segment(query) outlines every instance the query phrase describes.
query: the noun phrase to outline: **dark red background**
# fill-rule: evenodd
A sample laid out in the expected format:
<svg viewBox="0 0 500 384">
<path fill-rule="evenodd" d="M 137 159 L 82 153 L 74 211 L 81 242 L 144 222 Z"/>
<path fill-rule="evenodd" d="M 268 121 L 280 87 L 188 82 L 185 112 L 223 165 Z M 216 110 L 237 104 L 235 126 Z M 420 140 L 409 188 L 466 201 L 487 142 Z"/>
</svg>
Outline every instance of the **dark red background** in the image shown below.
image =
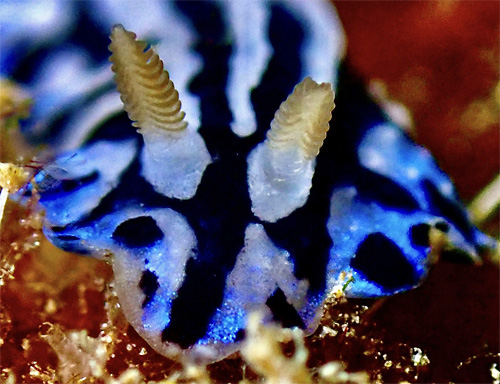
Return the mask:
<svg viewBox="0 0 500 384">
<path fill-rule="evenodd" d="M 417 141 L 428 147 L 437 158 L 441 166 L 454 180 L 462 197 L 468 201 L 499 172 L 499 114 L 498 89 L 496 102 L 491 96 L 499 82 L 499 39 L 500 1 L 446 1 L 334 1 L 348 37 L 348 53 L 351 63 L 367 79 L 381 79 L 386 83 L 390 96 L 406 105 L 412 111 L 417 130 Z M 489 107 L 488 116 L 492 121 L 487 123 L 481 113 L 470 106 L 474 101 Z M 463 115 L 469 107 L 472 118 Z"/>
</svg>

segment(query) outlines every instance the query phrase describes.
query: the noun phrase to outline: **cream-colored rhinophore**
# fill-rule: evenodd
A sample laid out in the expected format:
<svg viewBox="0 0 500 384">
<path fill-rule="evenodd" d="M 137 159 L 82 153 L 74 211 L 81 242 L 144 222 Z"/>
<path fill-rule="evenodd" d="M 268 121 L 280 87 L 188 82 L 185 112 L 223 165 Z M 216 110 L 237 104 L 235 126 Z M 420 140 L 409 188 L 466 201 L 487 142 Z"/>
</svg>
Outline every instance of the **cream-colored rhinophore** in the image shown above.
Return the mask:
<svg viewBox="0 0 500 384">
<path fill-rule="evenodd" d="M 292 93 L 281 105 L 275 115 L 265 141 L 254 149 L 248 159 L 248 181 L 253 213 L 263 220 L 274 222 L 288 215 L 296 209 L 304 205 L 307 200 L 311 186 L 316 157 L 326 137 L 334 105 L 334 93 L 330 83 L 319 84 L 307 77 L 295 87 Z"/>
<path fill-rule="evenodd" d="M 204 171 L 211 159 L 202 137 L 193 128 L 188 130 L 178 93 L 159 57 L 145 42 L 136 40 L 136 35 L 124 29 L 121 24 L 113 27 L 109 49 L 112 53 L 110 58 L 118 90 L 133 126 L 140 128 L 138 132 L 143 135 L 145 146 L 142 152 L 142 175 L 152 184 L 156 191 L 170 197 L 182 199 L 188 199 L 194 196 Z"/>
<path fill-rule="evenodd" d="M 137 41 L 135 33 L 126 31 L 121 24 L 113 27 L 109 49 L 112 53 L 110 60 L 112 64 L 112 70 L 116 73 L 115 80 L 126 111 L 133 122 L 133 126 L 146 130 L 150 128 L 157 128 L 172 132 L 184 131 L 188 125 L 184 120 L 184 114 L 181 110 L 181 102 L 167 71 L 163 67 L 163 63 L 151 47 L 146 50 L 147 42 Z"/>
<path fill-rule="evenodd" d="M 302 82 L 297 85 L 289 96 L 280 106 L 271 123 L 271 128 L 267 135 L 266 144 L 273 148 L 282 150 L 300 148 L 300 151 L 296 154 L 308 160 L 314 159 L 317 156 L 326 136 L 334 107 L 334 93 L 330 83 L 326 83 L 318 84 L 307 76 Z"/>
</svg>

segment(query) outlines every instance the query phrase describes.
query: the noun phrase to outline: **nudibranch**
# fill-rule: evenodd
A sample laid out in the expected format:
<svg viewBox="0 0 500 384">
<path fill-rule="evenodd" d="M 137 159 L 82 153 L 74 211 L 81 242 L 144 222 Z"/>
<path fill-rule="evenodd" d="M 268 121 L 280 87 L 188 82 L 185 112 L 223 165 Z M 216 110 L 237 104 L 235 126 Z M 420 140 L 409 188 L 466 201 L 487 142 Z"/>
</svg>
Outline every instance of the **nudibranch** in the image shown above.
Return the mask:
<svg viewBox="0 0 500 384">
<path fill-rule="evenodd" d="M 481 250 L 492 246 L 491 240 L 471 224 L 450 180 L 439 168 L 429 152 L 414 143 L 404 131 L 384 114 L 342 60 L 344 48 L 343 34 L 333 9 L 323 1 L 256 1 L 144 3 L 124 2 L 113 9 L 111 1 L 96 2 L 96 25 L 112 29 L 110 49 L 115 82 L 122 102 L 114 91 L 109 65 L 100 64 L 89 70 L 72 49 L 50 55 L 40 70 L 30 78 L 41 101 L 34 108 L 35 130 L 25 132 L 29 138 L 47 139 L 59 154 L 35 176 L 32 186 L 40 196 L 40 204 L 46 213 L 44 232 L 50 241 L 62 249 L 99 258 L 112 254 L 116 290 L 126 318 L 142 337 L 158 352 L 171 358 L 213 362 L 238 350 L 250 312 L 261 311 L 264 322 L 276 321 L 287 327 L 300 327 L 310 334 L 317 328 L 324 302 L 346 274 L 350 277 L 344 293 L 350 297 L 377 297 L 395 294 L 418 286 L 425 278 L 438 250 L 442 257 L 457 257 L 479 263 Z M 61 81 L 47 91 L 47 85 L 62 75 L 56 68 L 72 68 L 74 89 L 61 86 Z M 151 44 L 139 40 L 119 22 L 145 36 Z M 66 40 L 81 42 L 74 34 Z M 154 3 L 161 11 L 150 10 Z"/>
</svg>

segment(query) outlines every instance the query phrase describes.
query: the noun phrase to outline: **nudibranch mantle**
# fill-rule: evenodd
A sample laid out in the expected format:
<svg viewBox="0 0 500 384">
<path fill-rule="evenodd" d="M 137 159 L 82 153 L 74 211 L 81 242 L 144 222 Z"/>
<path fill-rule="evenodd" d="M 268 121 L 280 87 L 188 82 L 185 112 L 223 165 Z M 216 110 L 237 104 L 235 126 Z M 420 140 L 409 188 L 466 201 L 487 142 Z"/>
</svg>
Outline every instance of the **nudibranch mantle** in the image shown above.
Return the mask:
<svg viewBox="0 0 500 384">
<path fill-rule="evenodd" d="M 326 1 L 140 2 L 60 2 L 60 17 L 51 19 L 60 35 L 35 36 L 31 47 L 46 46 L 48 40 L 61 47 L 49 52 L 41 65 L 30 56 L 9 58 L 25 69 L 18 75 L 36 95 L 34 110 L 24 134 L 34 142 L 48 142 L 58 155 L 35 176 L 33 187 L 39 191 L 41 207 L 46 211 L 44 234 L 61 249 L 97 257 L 111 252 L 116 290 L 125 315 L 139 334 L 159 352 L 167 357 L 212 362 L 238 350 L 250 311 L 261 311 L 265 322 L 276 321 L 287 327 L 299 326 L 311 334 L 317 326 L 325 300 L 344 275 L 352 276 L 344 291 L 349 297 L 374 297 L 390 295 L 419 286 L 429 272 L 433 250 L 432 231 L 439 231 L 447 238 L 442 255 L 453 255 L 452 248 L 466 252 L 471 262 L 479 262 L 479 252 L 492 243 L 471 224 L 449 178 L 439 168 L 429 152 L 414 143 L 405 132 L 384 114 L 343 60 L 345 41 L 336 13 Z M 95 40 L 90 43 L 66 27 L 72 19 L 92 15 Z M 110 29 L 113 71 L 128 117 L 114 88 L 107 54 L 95 47 L 106 47 Z M 62 87 L 57 68 L 70 68 L 75 88 Z M 118 23 L 134 30 L 153 44 L 164 60 L 167 73 L 157 53 Z M 5 39 L 15 39 L 25 26 L 13 25 Z M 80 14 L 70 8 L 92 6 Z M 2 62 L 2 73 L 10 74 L 10 67 Z"/>
</svg>

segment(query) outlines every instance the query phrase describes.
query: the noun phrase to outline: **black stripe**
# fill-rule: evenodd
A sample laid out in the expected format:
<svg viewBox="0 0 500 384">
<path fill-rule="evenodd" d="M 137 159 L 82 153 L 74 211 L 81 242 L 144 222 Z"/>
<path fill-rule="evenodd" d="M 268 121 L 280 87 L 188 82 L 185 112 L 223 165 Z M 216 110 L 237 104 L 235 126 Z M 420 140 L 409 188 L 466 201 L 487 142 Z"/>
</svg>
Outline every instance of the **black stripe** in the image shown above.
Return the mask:
<svg viewBox="0 0 500 384">
<path fill-rule="evenodd" d="M 331 189 L 326 182 L 318 188 L 313 187 L 306 204 L 302 207 L 297 209 L 288 216 L 275 223 L 265 223 L 265 229 L 272 241 L 278 246 L 289 251 L 294 263 L 294 274 L 299 279 L 306 278 L 310 284 L 310 294 L 315 295 L 324 291 L 326 280 L 326 268 L 329 258 L 329 251 L 333 244 L 326 225 L 329 218 Z M 321 180 L 328 182 L 329 178 Z M 316 177 L 316 172 L 313 182 Z"/>
<path fill-rule="evenodd" d="M 109 42 L 109 35 L 111 31 L 103 26 L 96 13 L 95 6 L 92 2 L 86 1 L 74 2 L 75 6 L 77 6 L 79 15 L 77 23 L 72 33 L 71 39 L 71 43 L 76 46 L 83 48 L 88 56 L 92 60 L 91 67 L 101 65 L 107 62 L 110 55 L 108 48 Z"/>
<path fill-rule="evenodd" d="M 186 277 L 172 305 L 170 325 L 162 333 L 163 340 L 173 341 L 184 347 L 191 345 L 204 336 L 213 315 L 222 302 L 226 278 L 234 266 L 238 253 L 244 245 L 244 232 L 247 225 L 252 219 L 246 181 L 246 157 L 233 156 L 221 158 L 207 168 L 203 177 L 203 181 L 193 199 L 183 202 L 173 202 L 172 207 L 184 215 L 195 232 L 198 243 L 198 258 L 189 260 L 186 267 Z"/>
<path fill-rule="evenodd" d="M 212 157 L 218 157 L 221 151 L 233 150 L 236 137 L 229 127 L 232 117 L 225 90 L 227 83 L 229 68 L 229 61 L 231 53 L 231 36 L 223 21 L 220 9 L 215 2 L 177 1 L 176 6 L 190 21 L 198 36 L 198 40 L 194 48 L 203 60 L 203 68 L 192 80 L 189 86 L 189 91 L 200 97 L 201 119 L 201 126 L 199 130 Z"/>
<path fill-rule="evenodd" d="M 226 29 L 216 3 L 178 2 L 177 6 L 191 21 L 199 36 L 199 41 L 195 48 L 202 55 L 204 66 L 202 72 L 197 75 L 189 89 L 200 97 L 202 126 L 199 131 L 203 136 L 214 161 L 206 170 L 195 197 L 187 201 L 172 200 L 170 206 L 184 215 L 195 232 L 198 243 L 197 259 L 190 259 L 186 266 L 186 277 L 171 308 L 171 321 L 162 334 L 162 340 L 174 342 L 185 348 L 195 343 L 205 335 L 212 316 L 222 303 L 226 277 L 234 266 L 238 253 L 244 245 L 244 232 L 247 224 L 252 218 L 246 180 L 246 156 L 249 149 L 232 132 L 229 126 L 231 118 L 225 91 L 228 74 L 228 63 L 231 50 Z"/>
<path fill-rule="evenodd" d="M 273 54 L 270 60 L 266 71 L 262 77 L 261 83 L 256 89 L 252 91 L 251 98 L 256 115 L 257 124 L 258 128 L 254 138 L 257 142 L 263 141 L 276 111 L 281 103 L 287 98 L 297 83 L 301 81 L 301 72 L 302 68 L 300 51 L 304 40 L 304 32 L 299 21 L 285 9 L 278 4 L 272 4 L 270 10 L 271 14 L 269 22 L 269 41 L 273 50 Z"/>
<path fill-rule="evenodd" d="M 133 138 L 139 141 L 140 137 L 137 133 L 137 128 L 133 127 L 131 122 L 127 114 L 123 109 L 115 113 L 110 115 L 101 123 L 95 127 L 86 141 L 86 146 L 99 141 L 119 141 Z"/>
<path fill-rule="evenodd" d="M 374 201 L 381 204 L 385 207 L 396 210 L 400 212 L 409 213 L 414 212 L 420 209 L 420 205 L 413 196 L 410 191 L 400 185 L 388 177 L 371 171 L 361 167 L 356 174 L 354 182 L 362 199 L 368 202 Z"/>
</svg>

